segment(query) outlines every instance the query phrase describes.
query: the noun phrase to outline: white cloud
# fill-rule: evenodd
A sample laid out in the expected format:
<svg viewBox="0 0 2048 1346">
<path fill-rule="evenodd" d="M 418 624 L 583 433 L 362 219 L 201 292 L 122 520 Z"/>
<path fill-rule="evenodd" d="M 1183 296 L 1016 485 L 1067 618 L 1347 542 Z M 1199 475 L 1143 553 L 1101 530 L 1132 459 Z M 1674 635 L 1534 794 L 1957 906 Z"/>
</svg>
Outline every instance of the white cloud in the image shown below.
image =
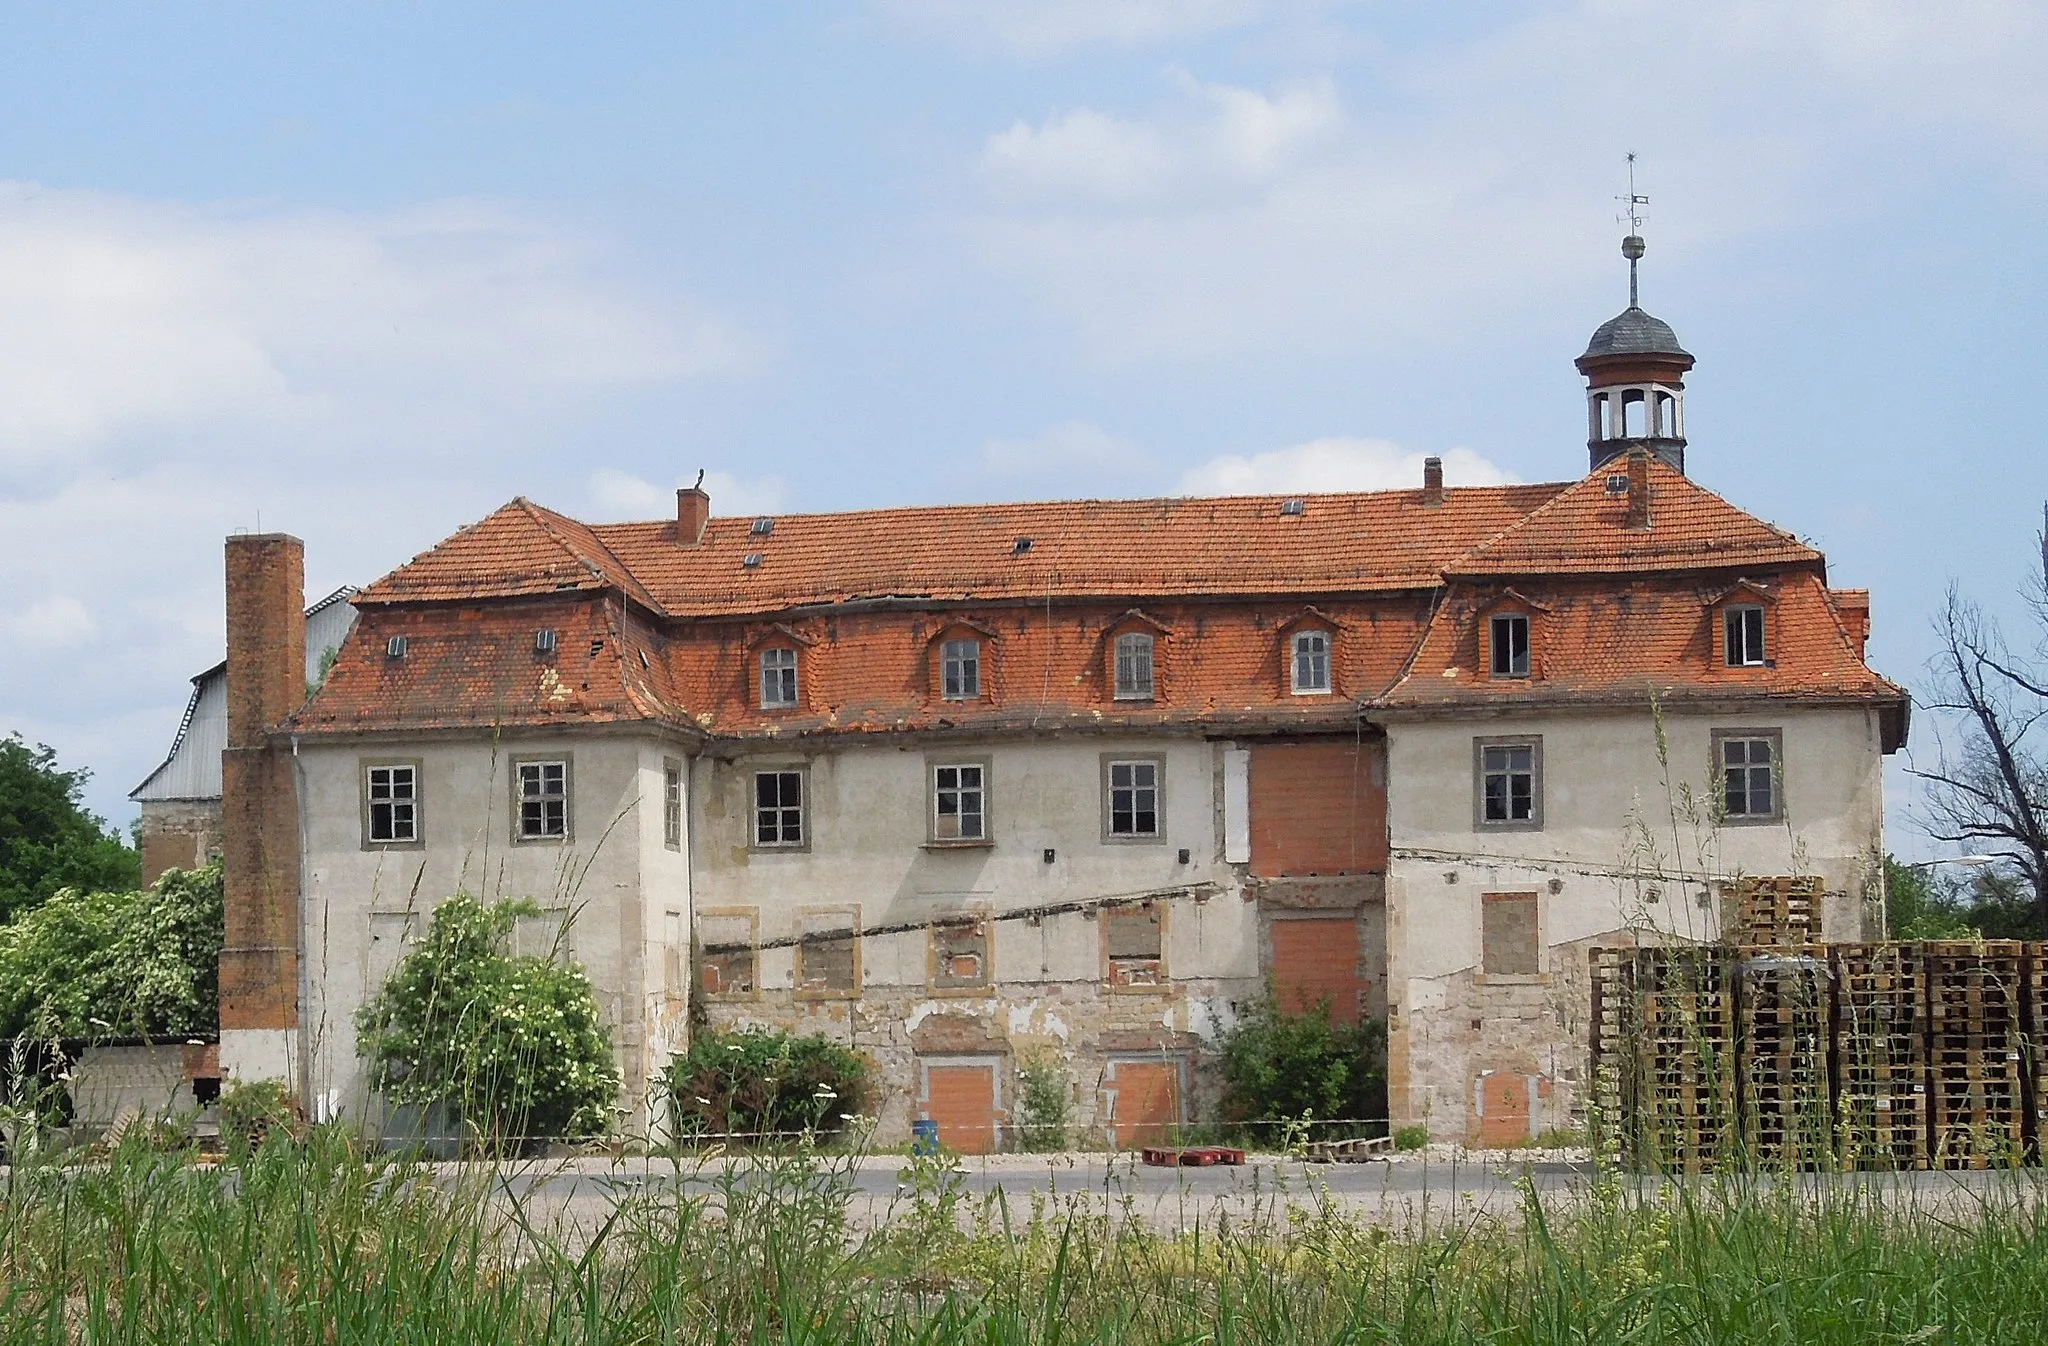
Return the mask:
<svg viewBox="0 0 2048 1346">
<path fill-rule="evenodd" d="M 1022 56 L 1038 56 L 1089 43 L 1138 45 L 1198 36 L 1242 26 L 1256 20 L 1269 6 L 1259 0 L 874 0 L 874 8 L 885 18 L 912 30 L 930 33 L 972 47 L 994 45 Z"/>
<path fill-rule="evenodd" d="M 1406 452 L 1392 442 L 1375 438 L 1330 437 L 1251 455 L 1221 455 L 1182 474 L 1173 493 L 1181 495 L 1256 495 L 1419 488 L 1422 483 L 1425 454 Z M 1446 487 L 1501 484 L 1514 479 L 1472 449 L 1454 448 L 1442 454 Z"/>
<path fill-rule="evenodd" d="M 695 482 L 695 473 L 666 489 L 618 469 L 604 468 L 591 475 L 587 493 L 596 512 L 592 517 L 626 520 L 645 520 L 670 517 L 676 507 L 675 488 Z M 713 514 L 720 516 L 771 515 L 781 511 L 786 497 L 786 483 L 778 476 L 744 479 L 723 472 L 706 470 L 702 484 L 710 496 Z"/>
<path fill-rule="evenodd" d="M 97 633 L 98 627 L 89 609 L 80 601 L 67 595 L 56 594 L 35 602 L 6 620 L 5 625 L 13 642 L 41 652 L 69 649 L 88 643 Z"/>
</svg>

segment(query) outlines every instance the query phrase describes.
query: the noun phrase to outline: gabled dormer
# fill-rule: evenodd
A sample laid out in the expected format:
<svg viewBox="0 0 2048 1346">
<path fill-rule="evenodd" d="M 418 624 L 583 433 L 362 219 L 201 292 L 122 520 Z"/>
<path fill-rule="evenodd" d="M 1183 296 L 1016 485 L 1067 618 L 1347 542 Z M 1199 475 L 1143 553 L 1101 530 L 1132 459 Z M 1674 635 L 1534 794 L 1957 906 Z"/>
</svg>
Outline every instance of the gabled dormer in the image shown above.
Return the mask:
<svg viewBox="0 0 2048 1346">
<path fill-rule="evenodd" d="M 1475 611 L 1478 673 L 1482 680 L 1504 683 L 1528 682 L 1541 678 L 1545 652 L 1543 648 L 1544 625 L 1550 609 L 1510 587 L 1481 603 Z"/>
<path fill-rule="evenodd" d="M 995 627 L 963 616 L 948 616 L 925 637 L 924 668 L 927 699 L 936 706 L 957 705 L 963 708 L 989 707 L 997 701 L 996 648 L 999 636 Z"/>
<path fill-rule="evenodd" d="M 772 623 L 752 631 L 747 643 L 748 703 L 756 710 L 769 713 L 785 713 L 805 710 L 811 705 L 811 689 L 815 672 L 811 655 L 817 642 L 797 629 L 784 623 Z"/>
<path fill-rule="evenodd" d="M 1775 668 L 1780 630 L 1776 617 L 1778 598 L 1773 588 L 1745 578 L 1710 598 L 1707 604 L 1709 664 L 1717 670 L 1734 673 Z"/>
<path fill-rule="evenodd" d="M 1143 706 L 1157 705 L 1167 700 L 1167 649 L 1172 633 L 1168 626 L 1134 607 L 1111 622 L 1102 632 L 1101 667 L 1107 699 L 1116 704 Z"/>
<path fill-rule="evenodd" d="M 1280 693 L 1286 696 L 1312 698 L 1335 697 L 1344 693 L 1339 665 L 1341 626 L 1335 618 L 1313 606 L 1307 606 L 1277 626 Z"/>
</svg>

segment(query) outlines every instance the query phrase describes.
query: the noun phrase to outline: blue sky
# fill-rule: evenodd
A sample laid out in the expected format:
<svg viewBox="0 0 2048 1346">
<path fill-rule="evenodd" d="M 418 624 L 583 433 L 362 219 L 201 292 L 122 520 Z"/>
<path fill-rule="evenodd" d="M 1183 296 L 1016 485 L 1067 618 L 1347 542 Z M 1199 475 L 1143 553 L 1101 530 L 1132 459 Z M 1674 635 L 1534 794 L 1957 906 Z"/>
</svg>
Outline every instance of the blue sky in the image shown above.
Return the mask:
<svg viewBox="0 0 2048 1346">
<path fill-rule="evenodd" d="M 1407 484 L 1422 453 L 1447 455 L 1451 482 L 1571 477 L 1584 467 L 1582 397 L 1570 360 L 1626 296 L 1615 218 L 1624 152 L 1638 152 L 1647 207 L 1644 298 L 1698 357 L 1687 407 L 1694 476 L 1827 550 L 1833 582 L 1875 590 L 1874 662 L 1914 682 L 1950 578 L 2015 619 L 2048 485 L 2041 406 L 2048 180 L 2048 13 L 2022 3 L 1352 4 L 1323 0 L 846 0 L 789 5 L 6 5 L 0 64 L 0 720 L 96 771 L 91 803 L 115 820 L 174 730 L 188 677 L 220 654 L 219 539 L 257 524 L 306 538 L 312 591 L 374 577 L 517 493 L 589 518 L 652 516 L 701 466 L 722 513 L 1004 498 Z"/>
</svg>

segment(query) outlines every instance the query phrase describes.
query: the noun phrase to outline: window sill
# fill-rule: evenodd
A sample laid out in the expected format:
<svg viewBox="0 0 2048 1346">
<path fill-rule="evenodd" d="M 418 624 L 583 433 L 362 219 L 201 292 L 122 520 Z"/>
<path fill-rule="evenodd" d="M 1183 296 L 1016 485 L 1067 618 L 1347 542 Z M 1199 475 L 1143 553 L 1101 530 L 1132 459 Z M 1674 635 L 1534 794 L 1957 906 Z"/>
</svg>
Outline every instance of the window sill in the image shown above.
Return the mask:
<svg viewBox="0 0 2048 1346">
<path fill-rule="evenodd" d="M 985 839 L 954 839 L 950 840 L 932 839 L 922 844 L 922 849 L 930 851 L 976 850 L 993 849 L 993 840 Z"/>
<path fill-rule="evenodd" d="M 1475 825 L 1474 831 L 1481 834 L 1515 832 L 1539 832 L 1543 830 L 1541 821 L 1483 821 Z"/>
<path fill-rule="evenodd" d="M 365 841 L 360 848 L 365 852 L 410 851 L 424 850 L 426 846 L 424 839 L 411 841 Z"/>
<path fill-rule="evenodd" d="M 1304 689 L 1294 688 L 1289 690 L 1292 696 L 1300 698 L 1323 698 L 1335 696 L 1333 689 L 1326 688 L 1320 689 Z"/>
<path fill-rule="evenodd" d="M 1740 827 L 1781 825 L 1786 820 L 1781 812 L 1767 815 L 1740 814 L 1736 815 L 1724 815 L 1715 821 L 1718 825 Z"/>
<path fill-rule="evenodd" d="M 1552 977 L 1547 973 L 1523 974 L 1493 973 L 1478 972 L 1474 974 L 1474 982 L 1478 985 L 1549 985 Z"/>
<path fill-rule="evenodd" d="M 966 998 L 990 999 L 996 995 L 996 988 L 992 985 L 970 987 L 958 986 L 935 986 L 927 983 L 926 994 L 932 997 L 957 999 Z"/>
<path fill-rule="evenodd" d="M 1147 835 L 1129 835 L 1106 833 L 1101 836 L 1102 844 L 1118 846 L 1166 846 L 1168 839 L 1164 834 Z"/>
<path fill-rule="evenodd" d="M 833 1001 L 856 1000 L 862 997 L 858 990 L 811 990 L 797 989 L 792 992 L 793 999 L 797 1001 Z"/>
</svg>

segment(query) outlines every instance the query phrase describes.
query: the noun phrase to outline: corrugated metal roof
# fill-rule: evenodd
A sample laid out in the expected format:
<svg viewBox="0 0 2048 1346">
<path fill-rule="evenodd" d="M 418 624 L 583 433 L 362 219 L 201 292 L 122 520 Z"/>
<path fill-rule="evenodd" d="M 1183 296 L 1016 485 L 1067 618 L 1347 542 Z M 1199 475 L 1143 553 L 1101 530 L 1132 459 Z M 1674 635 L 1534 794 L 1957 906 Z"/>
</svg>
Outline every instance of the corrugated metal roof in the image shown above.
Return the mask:
<svg viewBox="0 0 2048 1346">
<path fill-rule="evenodd" d="M 185 713 L 166 759 L 128 797 L 135 802 L 153 802 L 220 799 L 222 793 L 221 754 L 226 745 L 225 661 L 195 676 Z M 360 591 L 354 586 L 342 586 L 307 610 L 306 677 L 309 684 L 319 678 L 321 661 L 329 651 L 338 651 L 355 623 L 356 610 L 347 602 Z"/>
</svg>

